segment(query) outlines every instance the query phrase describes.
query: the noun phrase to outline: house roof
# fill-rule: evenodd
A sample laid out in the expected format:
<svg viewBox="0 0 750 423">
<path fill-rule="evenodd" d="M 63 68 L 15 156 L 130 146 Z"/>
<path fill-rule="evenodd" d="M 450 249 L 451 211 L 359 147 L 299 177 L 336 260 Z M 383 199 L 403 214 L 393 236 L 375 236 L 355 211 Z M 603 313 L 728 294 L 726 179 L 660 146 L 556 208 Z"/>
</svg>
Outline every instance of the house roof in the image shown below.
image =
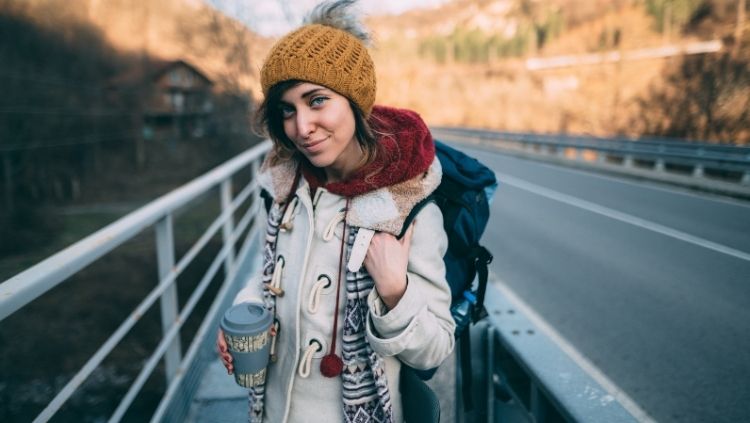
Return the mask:
<svg viewBox="0 0 750 423">
<path fill-rule="evenodd" d="M 109 86 L 115 86 L 132 85 L 140 83 L 147 80 L 152 81 L 157 80 L 165 74 L 176 67 L 183 66 L 189 69 L 208 84 L 213 86 L 213 82 L 208 78 L 204 72 L 200 70 L 195 66 L 184 60 L 180 59 L 175 60 L 153 59 L 149 59 L 147 66 L 134 66 L 128 69 L 124 72 L 114 77 L 109 80 Z"/>
</svg>

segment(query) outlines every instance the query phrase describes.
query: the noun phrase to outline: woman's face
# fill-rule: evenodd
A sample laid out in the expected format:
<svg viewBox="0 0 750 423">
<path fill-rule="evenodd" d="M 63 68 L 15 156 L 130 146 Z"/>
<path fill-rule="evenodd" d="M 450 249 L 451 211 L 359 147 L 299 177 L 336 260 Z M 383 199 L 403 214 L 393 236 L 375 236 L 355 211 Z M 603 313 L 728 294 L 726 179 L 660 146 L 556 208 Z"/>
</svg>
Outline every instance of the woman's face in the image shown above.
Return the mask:
<svg viewBox="0 0 750 423">
<path fill-rule="evenodd" d="M 355 137 L 355 117 L 347 98 L 323 86 L 307 82 L 303 82 L 287 90 L 281 97 L 280 109 L 283 119 L 284 132 L 300 152 L 305 155 L 314 166 L 324 169 L 329 182 L 345 179 L 345 177 L 359 166 L 363 153 Z"/>
</svg>

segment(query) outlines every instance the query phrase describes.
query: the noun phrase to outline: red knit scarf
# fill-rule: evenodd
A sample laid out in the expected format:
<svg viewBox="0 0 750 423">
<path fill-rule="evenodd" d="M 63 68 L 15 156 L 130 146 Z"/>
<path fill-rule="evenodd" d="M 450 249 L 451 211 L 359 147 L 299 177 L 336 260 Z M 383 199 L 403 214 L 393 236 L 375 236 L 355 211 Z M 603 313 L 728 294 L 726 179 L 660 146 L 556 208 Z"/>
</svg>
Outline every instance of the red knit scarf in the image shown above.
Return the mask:
<svg viewBox="0 0 750 423">
<path fill-rule="evenodd" d="M 349 198 L 411 179 L 427 171 L 435 156 L 435 146 L 428 128 L 416 112 L 408 110 L 375 105 L 368 121 L 372 129 L 377 135 L 379 149 L 374 161 L 356 170 L 347 180 L 327 184 L 323 169 L 314 167 L 306 158 L 301 161 L 303 174 L 313 194 L 320 185 L 330 192 Z"/>
</svg>

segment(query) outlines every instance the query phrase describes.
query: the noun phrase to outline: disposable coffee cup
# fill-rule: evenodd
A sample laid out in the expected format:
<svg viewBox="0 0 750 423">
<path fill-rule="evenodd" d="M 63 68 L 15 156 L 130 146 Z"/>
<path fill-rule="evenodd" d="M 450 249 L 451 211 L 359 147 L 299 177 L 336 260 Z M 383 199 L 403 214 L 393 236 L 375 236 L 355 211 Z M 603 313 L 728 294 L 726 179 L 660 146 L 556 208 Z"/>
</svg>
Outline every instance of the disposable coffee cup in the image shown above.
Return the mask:
<svg viewBox="0 0 750 423">
<path fill-rule="evenodd" d="M 270 329 L 273 319 L 271 314 L 262 304 L 246 302 L 232 306 L 225 312 L 220 325 L 224 333 L 224 337 L 233 360 L 235 380 L 238 385 L 249 388 L 264 384 L 270 351 Z"/>
</svg>

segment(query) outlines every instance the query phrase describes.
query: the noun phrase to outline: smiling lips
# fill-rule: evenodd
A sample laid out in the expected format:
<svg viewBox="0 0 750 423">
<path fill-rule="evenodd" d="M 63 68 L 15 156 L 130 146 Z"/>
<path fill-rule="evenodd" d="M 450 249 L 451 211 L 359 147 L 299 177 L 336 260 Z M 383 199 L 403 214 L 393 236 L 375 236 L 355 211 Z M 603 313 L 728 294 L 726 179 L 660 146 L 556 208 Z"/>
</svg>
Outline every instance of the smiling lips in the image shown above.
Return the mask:
<svg viewBox="0 0 750 423">
<path fill-rule="evenodd" d="M 323 148 L 322 143 L 328 138 L 325 138 L 320 140 L 308 142 L 301 145 L 302 148 L 306 151 L 310 153 L 314 153 L 318 152 Z"/>
</svg>

